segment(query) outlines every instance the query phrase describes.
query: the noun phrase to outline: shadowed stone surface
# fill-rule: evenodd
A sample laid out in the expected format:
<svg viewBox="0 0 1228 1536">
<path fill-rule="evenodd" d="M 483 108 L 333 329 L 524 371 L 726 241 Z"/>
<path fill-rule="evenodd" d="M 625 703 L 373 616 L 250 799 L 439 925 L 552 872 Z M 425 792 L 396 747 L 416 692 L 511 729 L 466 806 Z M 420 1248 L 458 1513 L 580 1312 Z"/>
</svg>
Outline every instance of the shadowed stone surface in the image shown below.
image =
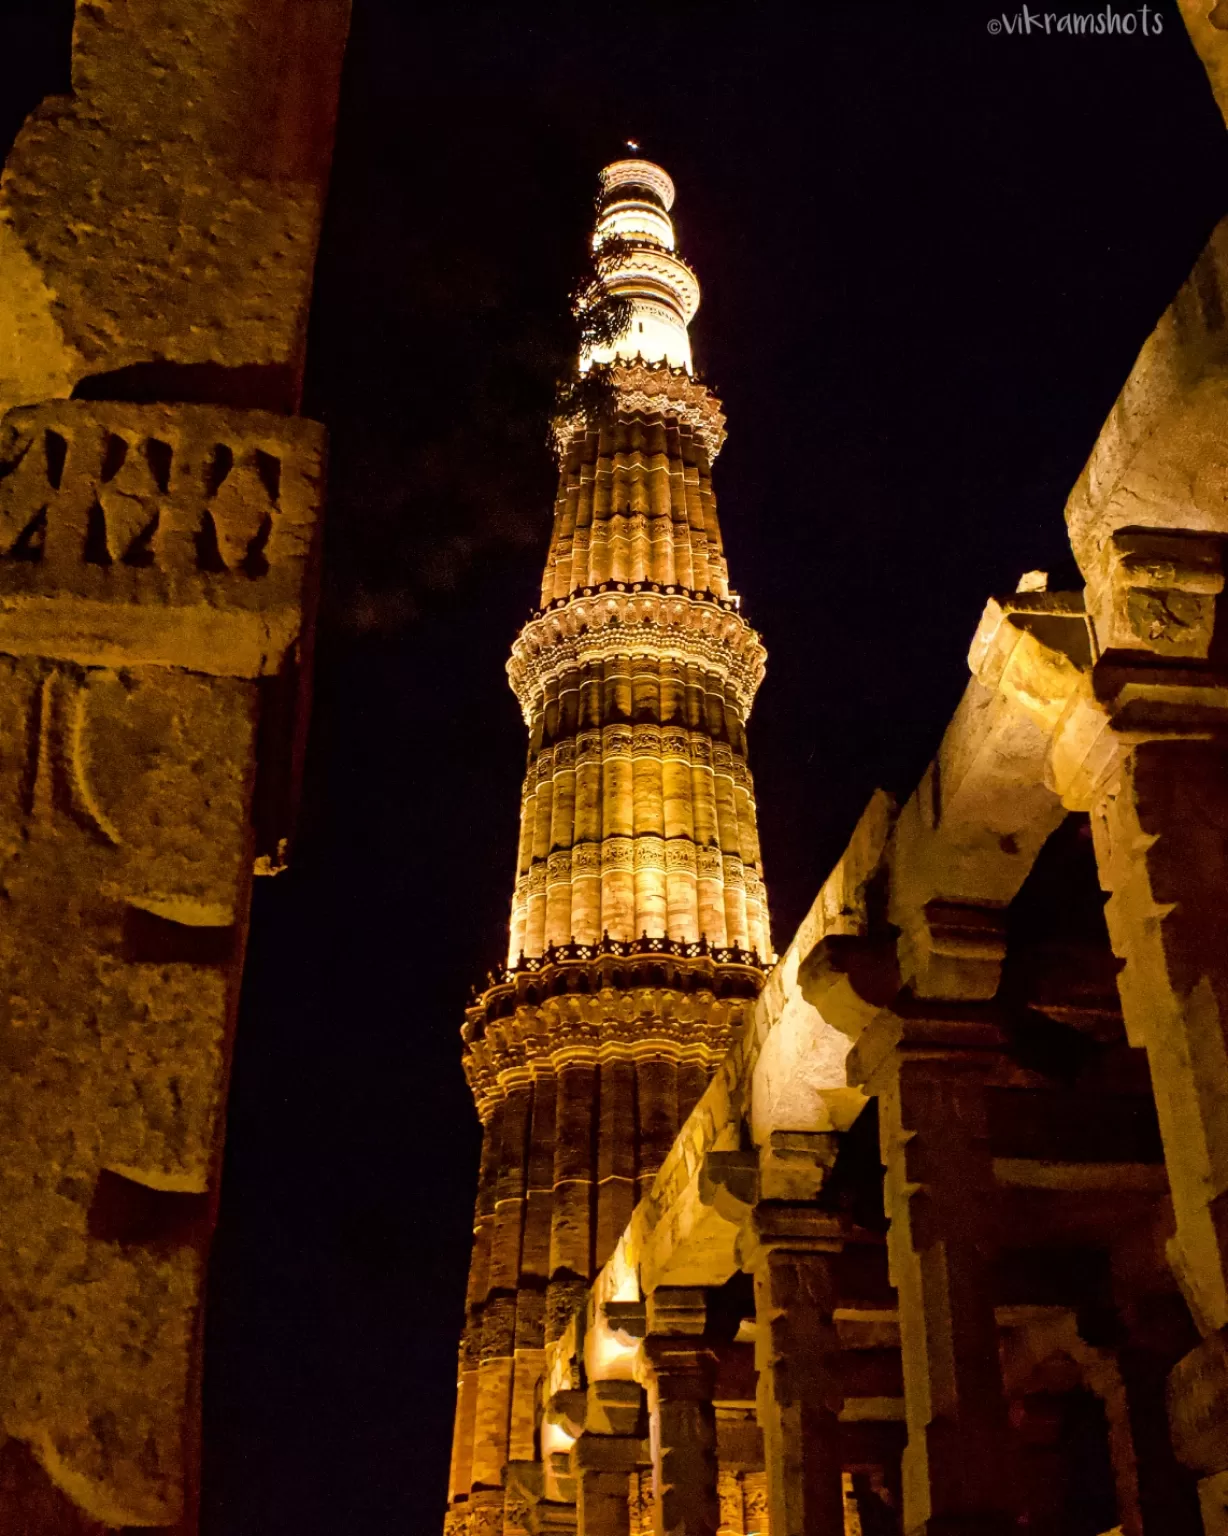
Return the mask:
<svg viewBox="0 0 1228 1536">
<path fill-rule="evenodd" d="M 347 16 L 343 0 L 177 4 L 170 0 L 102 0 L 77 6 L 72 97 L 45 102 L 24 126 L 0 182 L 0 939 L 0 1433 L 0 1529 L 80 1536 L 109 1528 L 196 1528 L 202 1279 L 216 1208 L 229 1062 L 254 872 L 274 872 L 285 859 L 303 731 L 324 474 L 324 430 L 293 417 Z"/>
</svg>

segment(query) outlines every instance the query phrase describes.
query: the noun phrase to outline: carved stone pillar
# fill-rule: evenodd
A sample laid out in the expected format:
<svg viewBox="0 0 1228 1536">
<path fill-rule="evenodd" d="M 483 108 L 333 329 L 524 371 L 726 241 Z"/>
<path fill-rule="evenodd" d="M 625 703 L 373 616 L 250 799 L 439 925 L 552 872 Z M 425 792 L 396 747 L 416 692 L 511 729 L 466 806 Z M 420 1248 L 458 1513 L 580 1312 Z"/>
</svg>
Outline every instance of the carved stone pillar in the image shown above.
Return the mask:
<svg viewBox="0 0 1228 1536">
<path fill-rule="evenodd" d="M 1128 1036 L 1147 1051 L 1176 1222 L 1169 1258 L 1205 1343 L 1173 1370 L 1169 1390 L 1174 1445 L 1182 1462 L 1203 1475 L 1203 1515 L 1208 1533 L 1228 1531 L 1228 1374 L 1224 1342 L 1228 1321 L 1228 942 L 1225 890 L 1228 878 L 1228 696 L 1222 635 L 1224 570 L 1221 536 L 1168 527 L 1103 529 L 1095 525 L 1114 515 L 1101 509 L 1085 530 L 1080 559 L 1088 576 L 1088 603 L 1100 652 L 1090 687 L 1065 714 L 1055 737 L 1051 772 L 1065 802 L 1090 811 L 1101 884 L 1110 892 L 1106 914 L 1113 950 L 1124 963 L 1117 982 Z M 1165 471 L 1179 480 L 1197 443 L 1184 441 L 1178 468 Z M 1206 454 L 1208 467 L 1218 463 L 1218 445 Z"/>
<path fill-rule="evenodd" d="M 576 1442 L 571 1451 L 571 1466 L 577 1482 L 577 1536 L 630 1536 L 630 1481 L 638 1466 L 639 1442 L 633 1437 L 593 1434 L 586 1432 Z"/>
<path fill-rule="evenodd" d="M 642 1438 L 643 1391 L 635 1382 L 616 1380 L 591 1382 L 588 1388 L 584 1431 L 575 1442 L 571 1454 L 571 1468 L 577 1487 L 577 1536 L 631 1536 L 633 1481 L 644 1459 Z"/>
<path fill-rule="evenodd" d="M 772 1536 L 830 1536 L 844 1530 L 839 1414 L 843 1399 L 837 1373 L 838 1343 L 833 1318 L 836 1294 L 831 1257 L 842 1245 L 839 1221 L 811 1206 L 762 1202 L 754 1209 L 744 1241 L 744 1264 L 754 1275 L 757 1325 L 758 1413 L 763 1434 Z"/>
<path fill-rule="evenodd" d="M 639 1370 L 648 1395 L 655 1509 L 654 1536 L 716 1536 L 719 1525 L 715 1411 L 712 1400 L 716 1361 L 703 1336 L 706 1323 L 704 1296 L 701 1289 L 660 1287 L 648 1297 L 648 1333 L 641 1346 Z"/>
<path fill-rule="evenodd" d="M 885 1012 L 865 1033 L 849 1057 L 849 1079 L 878 1096 L 886 1202 L 891 1224 L 888 1247 L 891 1277 L 898 1294 L 908 1439 L 904 1460 L 904 1528 L 911 1536 L 996 1536 L 1014 1530 L 1012 1488 L 992 1286 L 996 1238 L 992 1160 L 987 1133 L 984 1082 L 1001 1042 L 995 1027 L 965 1020 L 901 1018 Z"/>
</svg>

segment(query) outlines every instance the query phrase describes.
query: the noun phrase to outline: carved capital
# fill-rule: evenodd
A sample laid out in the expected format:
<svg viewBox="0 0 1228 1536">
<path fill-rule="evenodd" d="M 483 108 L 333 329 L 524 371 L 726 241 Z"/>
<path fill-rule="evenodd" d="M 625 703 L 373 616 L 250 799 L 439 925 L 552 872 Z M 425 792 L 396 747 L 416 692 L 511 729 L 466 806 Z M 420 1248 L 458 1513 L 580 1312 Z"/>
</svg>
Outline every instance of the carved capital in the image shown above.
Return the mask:
<svg viewBox="0 0 1228 1536">
<path fill-rule="evenodd" d="M 966 903 L 936 899 L 902 913 L 899 919 L 902 929 L 898 945 L 900 976 L 918 996 L 930 998 L 981 1000 L 992 998 L 997 992 L 1006 946 L 1004 910 Z"/>
<path fill-rule="evenodd" d="M 585 1425 L 587 1437 L 594 1439 L 603 1437 L 638 1436 L 641 1429 L 644 1406 L 644 1397 L 642 1387 L 634 1381 L 609 1380 L 589 1382 Z"/>
<path fill-rule="evenodd" d="M 832 933 L 821 939 L 800 963 L 798 978 L 804 998 L 821 1013 L 826 1022 L 855 1040 L 881 1009 L 890 1005 L 900 991 L 899 959 L 894 939 L 872 939 L 855 935 Z"/>
<path fill-rule="evenodd" d="M 1101 547 L 1096 568 L 1090 574 L 1089 593 L 1099 650 L 1106 657 L 1140 655 L 1168 661 L 1205 662 L 1211 654 L 1218 600 L 1224 586 L 1222 537 L 1179 529 L 1116 528 Z"/>
</svg>

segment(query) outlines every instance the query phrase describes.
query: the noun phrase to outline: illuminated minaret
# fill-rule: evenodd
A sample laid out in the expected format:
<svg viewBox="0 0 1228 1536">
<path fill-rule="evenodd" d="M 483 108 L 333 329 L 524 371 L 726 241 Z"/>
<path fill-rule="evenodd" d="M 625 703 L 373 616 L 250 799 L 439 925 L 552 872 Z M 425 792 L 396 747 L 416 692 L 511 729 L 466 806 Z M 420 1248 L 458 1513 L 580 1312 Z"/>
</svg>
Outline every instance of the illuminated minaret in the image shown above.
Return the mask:
<svg viewBox="0 0 1228 1536">
<path fill-rule="evenodd" d="M 502 1533 L 510 1464 L 536 1463 L 535 1406 L 546 1342 L 561 1334 L 758 994 L 771 947 L 745 727 L 766 655 L 730 587 L 709 470 L 726 434 L 719 403 L 694 376 L 687 326 L 699 307 L 699 282 L 675 250 L 671 178 L 650 161 L 629 158 L 606 167 L 593 243 L 605 287 L 628 301 L 629 322 L 615 341 L 586 349 L 578 368 L 605 381 L 604 406 L 558 423 L 561 474 L 539 608 L 517 637 L 507 669 L 530 735 L 506 967 L 468 1010 L 463 1032 L 466 1069 L 485 1128 L 451 1475 L 449 1532 Z"/>
</svg>

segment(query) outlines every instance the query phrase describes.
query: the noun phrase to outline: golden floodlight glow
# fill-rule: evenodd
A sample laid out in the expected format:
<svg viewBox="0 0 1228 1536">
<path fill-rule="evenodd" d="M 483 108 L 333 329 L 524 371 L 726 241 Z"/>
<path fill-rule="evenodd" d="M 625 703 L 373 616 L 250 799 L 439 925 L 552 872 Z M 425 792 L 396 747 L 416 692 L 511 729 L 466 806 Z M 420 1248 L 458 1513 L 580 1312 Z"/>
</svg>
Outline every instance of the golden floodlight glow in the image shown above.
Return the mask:
<svg viewBox="0 0 1228 1536">
<path fill-rule="evenodd" d="M 601 174 L 602 194 L 601 207 L 591 243 L 600 258 L 603 245 L 615 238 L 621 243 L 618 255 L 607 254 L 601 261 L 601 278 L 609 291 L 630 301 L 630 319 L 626 330 L 613 343 L 586 348 L 579 361 L 582 373 L 595 364 L 639 360 L 692 372 L 693 364 L 687 327 L 698 309 L 701 289 L 693 271 L 676 253 L 676 237 L 669 213 L 675 197 L 673 182 L 662 168 L 644 159 L 625 159 L 607 166 Z"/>
</svg>

